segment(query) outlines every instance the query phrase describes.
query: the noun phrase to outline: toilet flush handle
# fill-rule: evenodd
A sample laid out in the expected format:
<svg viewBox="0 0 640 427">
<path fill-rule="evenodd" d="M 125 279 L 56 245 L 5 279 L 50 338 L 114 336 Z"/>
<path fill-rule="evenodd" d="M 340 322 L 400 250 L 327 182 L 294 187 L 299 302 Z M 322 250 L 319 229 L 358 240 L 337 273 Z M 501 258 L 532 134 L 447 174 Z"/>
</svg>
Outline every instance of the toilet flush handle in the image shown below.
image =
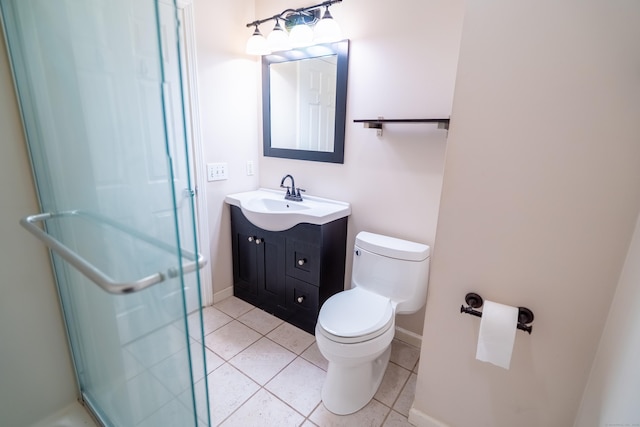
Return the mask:
<svg viewBox="0 0 640 427">
<path fill-rule="evenodd" d="M 360 251 L 358 250 L 354 250 L 354 252 L 356 256 L 360 256 Z"/>
</svg>

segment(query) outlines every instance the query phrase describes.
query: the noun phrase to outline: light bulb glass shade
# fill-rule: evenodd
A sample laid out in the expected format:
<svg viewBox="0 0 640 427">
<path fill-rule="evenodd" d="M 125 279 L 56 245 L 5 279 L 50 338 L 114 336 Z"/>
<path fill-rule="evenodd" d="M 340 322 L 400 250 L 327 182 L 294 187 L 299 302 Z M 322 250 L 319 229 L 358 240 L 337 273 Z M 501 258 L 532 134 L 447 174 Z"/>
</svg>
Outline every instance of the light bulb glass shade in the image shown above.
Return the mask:
<svg viewBox="0 0 640 427">
<path fill-rule="evenodd" d="M 308 25 L 304 24 L 299 24 L 292 28 L 289 36 L 289 40 L 292 47 L 301 47 L 308 46 L 313 44 L 313 31 Z"/>
<path fill-rule="evenodd" d="M 256 28 L 252 36 L 248 40 L 246 44 L 246 53 L 252 55 L 266 55 L 271 53 L 267 41 L 256 26 Z"/>
<path fill-rule="evenodd" d="M 280 25 L 279 21 L 276 21 L 276 24 L 274 28 L 267 38 L 268 46 L 272 52 L 278 51 L 282 51 L 291 49 L 291 45 L 290 43 L 288 34 L 284 31 Z"/>
<path fill-rule="evenodd" d="M 322 19 L 315 25 L 313 39 L 313 43 L 328 43 L 338 41 L 343 39 L 342 31 L 338 23 L 332 17 L 327 6 L 327 9 Z"/>
</svg>

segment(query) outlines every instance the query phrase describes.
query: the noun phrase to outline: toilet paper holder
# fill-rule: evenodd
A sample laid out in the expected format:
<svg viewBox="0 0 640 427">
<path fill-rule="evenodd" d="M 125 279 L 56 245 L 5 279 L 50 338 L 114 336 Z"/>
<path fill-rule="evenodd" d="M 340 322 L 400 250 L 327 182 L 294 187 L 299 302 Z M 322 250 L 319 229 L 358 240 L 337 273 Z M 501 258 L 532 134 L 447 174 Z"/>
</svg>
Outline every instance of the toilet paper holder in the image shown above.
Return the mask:
<svg viewBox="0 0 640 427">
<path fill-rule="evenodd" d="M 465 297 L 465 302 L 467 303 L 468 307 L 461 305 L 460 312 L 470 314 L 478 317 L 482 317 L 482 312 L 474 309 L 482 307 L 483 303 L 482 297 L 476 293 L 470 292 Z M 519 307 L 517 329 L 523 330 L 531 334 L 532 330 L 532 325 L 530 325 L 534 319 L 534 315 L 532 311 L 525 307 Z"/>
</svg>

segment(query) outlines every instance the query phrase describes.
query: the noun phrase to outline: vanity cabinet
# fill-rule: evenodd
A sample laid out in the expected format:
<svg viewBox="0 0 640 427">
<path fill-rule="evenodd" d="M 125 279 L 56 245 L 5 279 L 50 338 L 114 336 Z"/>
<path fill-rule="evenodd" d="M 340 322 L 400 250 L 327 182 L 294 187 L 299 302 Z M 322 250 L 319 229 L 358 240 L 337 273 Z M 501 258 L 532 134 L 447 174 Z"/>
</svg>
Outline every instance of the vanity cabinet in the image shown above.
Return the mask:
<svg viewBox="0 0 640 427">
<path fill-rule="evenodd" d="M 344 289 L 347 221 L 346 216 L 323 225 L 299 224 L 287 230 L 275 232 L 261 229 L 247 220 L 238 206 L 230 206 L 231 215 L 234 295 L 308 332 L 313 334 L 321 305 L 332 295 Z"/>
</svg>

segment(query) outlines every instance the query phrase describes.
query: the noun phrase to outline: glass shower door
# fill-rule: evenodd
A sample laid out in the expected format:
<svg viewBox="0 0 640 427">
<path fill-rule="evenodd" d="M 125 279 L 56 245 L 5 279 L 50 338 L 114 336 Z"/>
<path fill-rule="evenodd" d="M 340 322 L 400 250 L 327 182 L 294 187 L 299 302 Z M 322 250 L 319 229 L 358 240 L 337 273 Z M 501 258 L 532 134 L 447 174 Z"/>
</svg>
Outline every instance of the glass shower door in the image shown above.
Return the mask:
<svg viewBox="0 0 640 427">
<path fill-rule="evenodd" d="M 53 264 L 82 400 L 105 426 L 170 426 L 209 425 L 198 269 L 204 261 L 197 256 L 193 194 L 189 171 L 189 151 L 186 144 L 176 16 L 174 2 L 150 0 L 0 0 L 1 9 L 42 213 L 25 219 L 22 224 L 51 248 Z"/>
</svg>

